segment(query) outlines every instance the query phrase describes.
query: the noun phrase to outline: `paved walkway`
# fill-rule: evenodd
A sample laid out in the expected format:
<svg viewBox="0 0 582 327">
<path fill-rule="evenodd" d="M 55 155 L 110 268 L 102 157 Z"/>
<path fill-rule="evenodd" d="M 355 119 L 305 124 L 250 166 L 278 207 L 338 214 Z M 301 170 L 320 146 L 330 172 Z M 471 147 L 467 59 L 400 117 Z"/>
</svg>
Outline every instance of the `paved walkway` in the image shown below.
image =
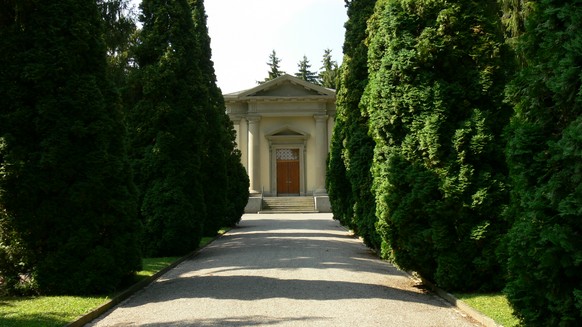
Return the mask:
<svg viewBox="0 0 582 327">
<path fill-rule="evenodd" d="M 377 259 L 359 240 L 352 237 L 328 214 L 272 214 L 268 215 L 245 215 L 240 225 L 201 251 L 197 256 L 182 263 L 145 289 L 139 292 L 88 326 L 359 326 L 477 326 L 440 298 L 425 292 L 412 280 L 389 264 Z"/>
</svg>

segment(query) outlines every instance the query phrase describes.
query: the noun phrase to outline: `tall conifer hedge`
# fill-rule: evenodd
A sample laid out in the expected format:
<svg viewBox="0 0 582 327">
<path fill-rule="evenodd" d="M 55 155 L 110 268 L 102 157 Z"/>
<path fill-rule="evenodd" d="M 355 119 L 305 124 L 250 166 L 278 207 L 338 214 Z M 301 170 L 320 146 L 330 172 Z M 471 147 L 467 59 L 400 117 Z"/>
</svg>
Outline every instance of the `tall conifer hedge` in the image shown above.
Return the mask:
<svg viewBox="0 0 582 327">
<path fill-rule="evenodd" d="M 203 82 L 203 75 L 197 62 L 202 54 L 198 45 L 191 8 L 187 0 L 156 1 L 152 0 L 142 0 L 140 19 L 143 25 L 136 54 L 136 62 L 139 68 L 136 79 L 137 103 L 128 114 L 132 145 L 132 158 L 140 194 L 140 214 L 145 226 L 144 246 L 148 255 L 162 256 L 169 255 L 182 255 L 196 248 L 201 238 L 206 215 L 203 186 L 202 159 L 206 148 L 204 141 L 207 125 L 205 114 L 208 93 Z"/>
<path fill-rule="evenodd" d="M 360 109 L 360 101 L 366 85 L 368 76 L 367 67 L 366 22 L 373 12 L 375 0 L 354 0 L 347 3 L 348 20 L 345 25 L 346 31 L 345 41 L 343 46 L 344 54 L 337 93 L 337 112 L 328 164 L 326 183 L 335 218 L 345 225 L 351 228 L 362 237 L 368 246 L 378 248 L 380 243 L 375 227 L 376 222 L 374 197 L 371 190 L 372 182 L 372 177 L 370 169 L 373 155 L 374 142 L 368 135 L 368 117 Z"/>
<path fill-rule="evenodd" d="M 249 189 L 250 181 L 246 170 L 242 164 L 241 153 L 236 144 L 236 133 L 232 121 L 227 117 L 223 120 L 226 139 L 225 140 L 229 146 L 227 147 L 228 153 L 226 160 L 228 183 L 226 191 L 227 196 L 226 213 L 224 226 L 232 226 L 240 222 L 249 198 Z"/>
<path fill-rule="evenodd" d="M 508 253 L 508 282 L 506 293 L 517 314 L 527 326 L 578 326 L 582 320 L 582 84 L 582 6 L 580 1 L 561 1 L 546 0 L 537 2 L 526 21 L 525 33 L 518 42 L 518 50 L 524 57 L 524 67 L 508 87 L 509 99 L 517 106 L 509 131 L 510 136 L 507 154 L 513 188 L 510 208 L 506 216 L 513 225 L 507 237 Z"/>
<path fill-rule="evenodd" d="M 0 255 L 0 273 L 9 286 L 18 288 L 25 281 L 31 282 L 39 293 L 86 294 L 111 291 L 127 276 L 141 267 L 138 240 L 140 227 L 137 218 L 135 191 L 125 145 L 125 130 L 122 124 L 119 98 L 106 75 L 106 62 L 101 21 L 95 0 L 64 0 L 60 1 L 3 1 L 0 6 Z"/>
<path fill-rule="evenodd" d="M 195 28 L 196 41 L 200 54 L 196 61 L 202 73 L 201 86 L 205 93 L 199 104 L 203 106 L 206 126 L 203 138 L 204 151 L 202 157 L 202 164 L 200 173 L 203 180 L 204 197 L 207 211 L 206 218 L 204 222 L 204 235 L 215 235 L 220 228 L 226 225 L 226 221 L 228 178 L 226 169 L 227 157 L 229 153 L 227 137 L 223 120 L 228 119 L 222 95 L 216 84 L 216 78 L 211 57 L 210 39 L 208 33 L 204 4 L 203 0 L 189 0 L 192 11 L 192 15 Z"/>
<path fill-rule="evenodd" d="M 206 89 L 205 109 L 206 133 L 204 137 L 204 144 L 206 148 L 202 160 L 202 171 L 205 201 L 208 214 L 204 223 L 204 235 L 215 235 L 220 228 L 238 223 L 241 218 L 248 199 L 248 192 L 249 184 L 248 177 L 240 159 L 240 152 L 236 151 L 235 134 L 233 125 L 226 112 L 224 99 L 220 90 L 217 86 L 214 65 L 211 59 L 211 49 L 203 0 L 188 0 L 191 6 L 198 47 L 201 54 L 198 59 L 198 64 L 202 73 L 202 87 Z"/>
<path fill-rule="evenodd" d="M 369 61 L 370 81 L 366 92 L 371 131 L 376 143 L 373 166 L 377 213 L 383 244 L 383 254 L 405 269 L 414 270 L 448 290 L 498 289 L 502 286 L 501 269 L 494 252 L 506 227 L 499 215 L 507 200 L 505 160 L 503 154 L 502 130 L 507 123 L 510 112 L 502 103 L 508 60 L 503 42 L 496 1 L 433 1 L 379 0 L 369 26 Z"/>
</svg>

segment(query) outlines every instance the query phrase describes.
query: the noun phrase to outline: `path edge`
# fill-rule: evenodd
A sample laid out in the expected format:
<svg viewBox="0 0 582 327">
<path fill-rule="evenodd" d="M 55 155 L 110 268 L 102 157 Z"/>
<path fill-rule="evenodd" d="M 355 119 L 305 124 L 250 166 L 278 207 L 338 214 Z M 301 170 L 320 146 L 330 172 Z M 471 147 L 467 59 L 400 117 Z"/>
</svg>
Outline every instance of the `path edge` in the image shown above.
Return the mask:
<svg viewBox="0 0 582 327">
<path fill-rule="evenodd" d="M 81 327 L 98 318 L 112 308 L 155 281 L 164 274 L 178 265 L 183 262 L 198 255 L 200 251 L 228 233 L 228 230 L 225 234 L 218 235 L 203 247 L 199 248 L 175 261 L 171 264 L 153 275 L 133 285 L 107 302 L 88 313 L 78 318 L 74 321 L 64 326 L 67 327 Z M 420 277 L 415 277 L 413 272 L 403 271 L 413 280 L 417 278 L 435 294 L 473 319 L 485 327 L 504 327 L 498 324 L 491 318 L 452 295 L 438 287 L 427 279 Z M 358 236 L 351 230 L 340 224 L 339 225 L 354 237 L 363 242 L 362 238 Z M 366 246 L 373 253 L 382 260 L 376 251 Z"/>
<path fill-rule="evenodd" d="M 155 281 L 163 275 L 183 262 L 196 256 L 205 248 L 229 232 L 218 235 L 205 245 L 176 260 L 166 267 L 149 277 L 142 280 L 131 286 L 105 303 L 86 314 L 79 317 L 75 320 L 65 325 L 65 327 L 82 327 L 87 324 L 98 318 L 114 307 L 149 285 Z"/>
<path fill-rule="evenodd" d="M 418 280 L 432 292 L 447 302 L 485 327 L 503 327 L 503 325 L 498 324 L 490 317 L 470 306 L 461 300 L 458 299 L 453 295 L 436 286 L 435 284 L 412 271 L 404 271 L 400 269 L 392 263 L 381 258 L 378 252 L 364 244 L 363 238 L 354 233 L 354 231 L 340 224 L 340 226 L 355 238 L 359 239 L 365 247 L 371 251 L 377 258 L 390 264 L 407 274 L 410 279 L 414 280 Z"/>
<path fill-rule="evenodd" d="M 470 306 L 461 300 L 458 299 L 453 295 L 445 291 L 438 287 L 428 280 L 421 277 L 419 277 L 422 283 L 426 286 L 434 293 L 449 303 L 453 306 L 457 308 L 481 324 L 486 327 L 503 327 L 502 325 L 498 324 L 491 318 L 487 316 L 478 310 Z"/>
</svg>

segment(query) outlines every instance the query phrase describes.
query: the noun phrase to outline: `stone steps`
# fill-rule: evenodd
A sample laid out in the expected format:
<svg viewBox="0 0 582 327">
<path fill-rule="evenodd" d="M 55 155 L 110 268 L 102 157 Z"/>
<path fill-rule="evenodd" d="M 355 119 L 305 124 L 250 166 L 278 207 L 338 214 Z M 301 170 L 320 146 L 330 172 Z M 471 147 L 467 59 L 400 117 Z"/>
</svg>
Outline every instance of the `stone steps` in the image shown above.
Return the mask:
<svg viewBox="0 0 582 327">
<path fill-rule="evenodd" d="M 259 213 L 312 213 L 316 212 L 315 207 L 314 198 L 310 196 L 308 197 L 267 197 L 263 198 L 262 209 Z"/>
</svg>

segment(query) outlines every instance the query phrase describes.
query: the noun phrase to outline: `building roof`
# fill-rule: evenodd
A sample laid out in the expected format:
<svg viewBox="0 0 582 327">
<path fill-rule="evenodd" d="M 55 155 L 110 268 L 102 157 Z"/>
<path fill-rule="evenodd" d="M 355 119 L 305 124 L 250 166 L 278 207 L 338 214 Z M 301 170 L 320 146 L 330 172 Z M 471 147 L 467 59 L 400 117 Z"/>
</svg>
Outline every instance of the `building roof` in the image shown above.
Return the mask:
<svg viewBox="0 0 582 327">
<path fill-rule="evenodd" d="M 288 74 L 285 74 L 272 80 L 266 82 L 250 89 L 235 92 L 223 95 L 226 102 L 266 101 L 281 100 L 314 100 L 319 101 L 323 100 L 330 101 L 335 101 L 336 94 L 335 90 L 323 87 L 303 80 Z"/>
</svg>

